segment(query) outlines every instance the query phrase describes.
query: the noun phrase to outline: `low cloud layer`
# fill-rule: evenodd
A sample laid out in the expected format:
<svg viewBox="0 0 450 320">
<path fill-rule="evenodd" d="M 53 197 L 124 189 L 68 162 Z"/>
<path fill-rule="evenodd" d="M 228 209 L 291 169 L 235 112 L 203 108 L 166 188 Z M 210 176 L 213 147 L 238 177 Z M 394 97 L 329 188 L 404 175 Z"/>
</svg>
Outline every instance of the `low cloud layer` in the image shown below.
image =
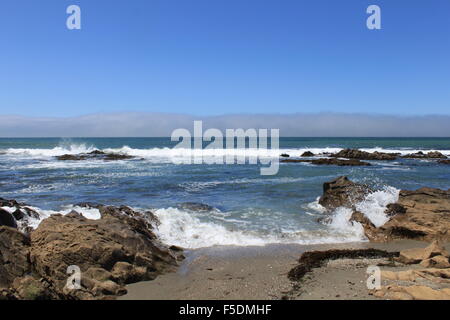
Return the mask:
<svg viewBox="0 0 450 320">
<path fill-rule="evenodd" d="M 408 117 L 404 116 L 349 114 L 322 113 L 314 114 L 295 114 L 281 115 L 271 114 L 249 115 L 230 115 L 203 117 L 179 114 L 147 113 L 110 113 L 106 114 L 95 114 L 78 117 L 66 118 L 43 118 L 12 116 L 0 116 L 0 137 L 157 137 L 170 136 L 174 129 L 183 128 L 193 131 L 193 120 L 204 120 L 204 129 L 211 128 L 225 129 L 252 128 L 280 129 L 280 136 L 319 137 L 450 137 L 450 116 L 446 115 L 412 116 Z"/>
</svg>

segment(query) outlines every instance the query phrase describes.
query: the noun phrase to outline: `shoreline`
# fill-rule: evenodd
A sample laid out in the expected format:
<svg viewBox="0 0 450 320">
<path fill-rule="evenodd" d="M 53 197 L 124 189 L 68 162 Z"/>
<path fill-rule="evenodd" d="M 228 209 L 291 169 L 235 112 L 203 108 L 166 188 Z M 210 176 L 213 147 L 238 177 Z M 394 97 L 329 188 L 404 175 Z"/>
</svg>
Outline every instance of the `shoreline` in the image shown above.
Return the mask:
<svg viewBox="0 0 450 320">
<path fill-rule="evenodd" d="M 360 242 L 337 244 L 301 245 L 276 244 L 257 247 L 253 246 L 240 247 L 234 246 L 211 247 L 185 251 L 186 258 L 176 272 L 158 276 L 155 280 L 135 283 L 126 286 L 128 293 L 117 298 L 119 300 L 251 300 L 308 299 L 355 299 L 360 300 L 377 299 L 370 295 L 365 285 L 367 278 L 365 271 L 352 268 L 333 276 L 324 277 L 321 273 L 322 281 L 316 281 L 306 282 L 304 289 L 308 294 L 297 297 L 291 296 L 294 283 L 286 276 L 290 270 L 297 265 L 301 254 L 307 251 L 339 249 L 359 249 L 374 248 L 389 251 L 399 251 L 412 248 L 425 248 L 429 243 L 415 240 L 399 240 L 387 243 Z M 348 288 L 348 282 L 354 283 L 353 288 Z M 314 276 L 316 270 L 308 276 Z M 327 287 L 323 287 L 325 280 Z"/>
</svg>

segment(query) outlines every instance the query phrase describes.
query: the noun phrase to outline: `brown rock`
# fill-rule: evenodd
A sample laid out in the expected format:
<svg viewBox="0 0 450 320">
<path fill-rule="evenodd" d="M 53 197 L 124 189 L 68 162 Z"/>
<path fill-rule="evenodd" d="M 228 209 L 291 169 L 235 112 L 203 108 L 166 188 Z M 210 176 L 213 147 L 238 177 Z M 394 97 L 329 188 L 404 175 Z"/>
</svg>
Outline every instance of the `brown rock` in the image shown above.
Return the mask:
<svg viewBox="0 0 450 320">
<path fill-rule="evenodd" d="M 440 255 L 422 261 L 420 264 L 422 266 L 426 268 L 450 268 L 449 258 L 441 255 Z"/>
<path fill-rule="evenodd" d="M 89 220 L 75 213 L 64 216 L 54 215 L 44 220 L 31 235 L 31 260 L 36 272 L 46 279 L 51 279 L 57 292 L 73 299 L 88 299 L 105 295 L 115 295 L 125 292 L 122 285 L 126 283 L 154 279 L 157 275 L 167 271 L 172 271 L 182 257 L 180 253 L 172 251 L 160 243 L 152 232 L 149 223 L 137 213 L 126 207 L 122 210 L 115 207 L 101 207 L 100 211 L 103 217 L 99 220 Z M 68 276 L 66 272 L 69 265 L 75 265 L 79 267 L 82 273 L 82 290 L 69 290 L 65 287 Z"/>
<path fill-rule="evenodd" d="M 22 233 L 15 229 L 7 227 L 0 227 L 0 287 L 6 288 L 10 286 L 15 278 L 22 277 L 31 271 L 31 266 L 29 262 L 29 246 L 30 240 Z"/>
<path fill-rule="evenodd" d="M 449 254 L 436 240 L 427 247 L 425 248 L 419 248 L 407 249 L 400 252 L 399 261 L 406 264 L 416 264 L 428 259 L 438 256 L 442 256 L 448 258 Z"/>
<path fill-rule="evenodd" d="M 384 233 L 393 239 L 400 238 L 410 238 L 420 240 L 431 241 L 435 239 L 450 240 L 450 191 L 428 188 L 422 188 L 415 191 L 401 191 L 399 197 L 398 205 L 403 207 L 402 212 L 404 213 L 394 215 L 386 224 L 380 227 L 379 231 Z"/>
<path fill-rule="evenodd" d="M 355 183 L 351 181 L 346 177 L 342 176 L 332 181 L 324 183 L 323 188 L 323 194 L 319 200 L 320 204 L 329 210 L 332 210 L 338 207 L 342 206 L 351 208 L 357 202 L 361 201 L 371 192 L 370 188 L 364 185 Z"/>
</svg>

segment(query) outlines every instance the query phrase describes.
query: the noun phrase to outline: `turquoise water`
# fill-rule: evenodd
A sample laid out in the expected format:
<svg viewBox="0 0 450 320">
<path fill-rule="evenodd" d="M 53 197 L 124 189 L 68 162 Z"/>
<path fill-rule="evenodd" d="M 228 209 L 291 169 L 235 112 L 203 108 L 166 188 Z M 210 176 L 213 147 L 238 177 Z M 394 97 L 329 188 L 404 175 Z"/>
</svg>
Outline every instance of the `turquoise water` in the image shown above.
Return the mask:
<svg viewBox="0 0 450 320">
<path fill-rule="evenodd" d="M 421 160 L 372 161 L 372 167 L 353 167 L 315 166 L 308 164 L 281 164 L 278 174 L 274 176 L 260 176 L 259 165 L 177 165 L 172 163 L 169 149 L 175 144 L 167 138 L 78 138 L 68 139 L 50 138 L 22 139 L 0 139 L 0 197 L 14 199 L 25 202 L 42 210 L 58 210 L 63 207 L 87 201 L 115 205 L 121 204 L 139 208 L 150 208 L 155 211 L 162 221 L 159 232 L 167 242 L 188 247 L 196 247 L 225 244 L 245 245 L 280 242 L 316 243 L 350 241 L 361 236 L 352 228 L 335 228 L 317 223 L 317 219 L 323 215 L 316 201 L 322 192 L 322 183 L 344 174 L 354 181 L 365 182 L 383 191 L 372 202 L 368 201 L 367 206 L 374 205 L 373 212 L 377 213 L 385 201 L 395 198 L 395 189 L 414 189 L 424 186 L 446 189 L 450 188 L 450 166 Z M 370 151 L 380 151 L 408 153 L 420 151 L 438 150 L 450 156 L 450 138 L 281 138 L 279 152 L 297 156 L 307 150 L 315 152 L 334 152 L 344 148 L 358 148 Z M 55 156 L 70 153 L 88 152 L 95 149 L 124 153 L 136 156 L 136 159 L 116 162 L 90 161 L 56 161 Z M 217 209 L 211 212 L 192 212 L 179 207 L 182 202 L 197 202 L 207 204 Z"/>
</svg>

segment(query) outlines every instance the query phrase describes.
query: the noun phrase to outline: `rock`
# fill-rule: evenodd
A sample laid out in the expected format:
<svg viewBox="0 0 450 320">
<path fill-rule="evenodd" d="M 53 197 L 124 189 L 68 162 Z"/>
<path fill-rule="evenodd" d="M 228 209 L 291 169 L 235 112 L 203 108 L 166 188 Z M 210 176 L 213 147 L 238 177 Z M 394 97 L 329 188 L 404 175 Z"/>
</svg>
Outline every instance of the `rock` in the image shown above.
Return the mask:
<svg viewBox="0 0 450 320">
<path fill-rule="evenodd" d="M 423 267 L 428 268 L 450 268 L 449 258 L 441 255 L 437 256 L 424 260 L 419 264 Z"/>
<path fill-rule="evenodd" d="M 426 154 L 421 151 L 419 151 L 419 152 L 402 156 L 402 158 L 413 159 L 447 159 L 447 156 L 446 156 L 440 152 L 434 151 L 429 152 Z"/>
<path fill-rule="evenodd" d="M 43 300 L 58 299 L 58 296 L 53 293 L 50 287 L 46 281 L 42 279 L 40 280 L 36 279 L 31 276 L 26 276 L 22 278 L 16 278 L 13 283 L 12 287 L 17 297 L 22 300 Z"/>
<path fill-rule="evenodd" d="M 418 248 L 408 249 L 401 251 L 398 260 L 403 263 L 408 264 L 416 264 L 421 262 L 424 260 L 432 258 L 436 256 L 442 256 L 448 258 L 449 254 L 436 240 L 427 247 L 425 248 Z"/>
<path fill-rule="evenodd" d="M 290 156 L 289 154 L 284 153 L 280 155 L 280 157 L 287 158 L 291 157 Z"/>
<path fill-rule="evenodd" d="M 435 289 L 425 286 L 414 285 L 408 286 L 404 286 L 390 285 L 390 286 L 381 287 L 379 295 L 384 298 L 395 300 L 450 300 L 450 293 L 449 289 Z"/>
<path fill-rule="evenodd" d="M 13 228 L 17 228 L 17 224 L 15 219 L 13 215 L 7 211 L 2 209 L 0 209 L 0 226 L 5 226 Z"/>
<path fill-rule="evenodd" d="M 450 240 L 450 191 L 428 188 L 422 188 L 415 191 L 400 191 L 399 198 L 397 204 L 403 207 L 400 213 L 395 215 L 384 225 L 380 227 L 379 231 L 384 233 L 392 239 L 396 239 L 407 238 L 428 241 L 432 241 L 436 239 L 446 240 Z"/>
<path fill-rule="evenodd" d="M 135 158 L 132 156 L 122 154 L 112 153 L 107 153 L 97 150 L 87 153 L 74 155 L 68 154 L 57 156 L 57 160 L 64 161 L 70 161 L 93 160 L 102 160 L 106 161 L 121 160 L 126 160 Z"/>
<path fill-rule="evenodd" d="M 6 288 L 10 286 L 15 278 L 22 277 L 31 271 L 31 266 L 29 260 L 29 249 L 30 239 L 22 233 L 15 229 L 2 226 L 4 227 L 0 227 L 0 288 L 2 287 Z"/>
<path fill-rule="evenodd" d="M 439 160 L 438 163 L 441 164 L 450 165 L 450 160 Z"/>
<path fill-rule="evenodd" d="M 309 151 L 304 152 L 301 156 L 302 157 L 314 157 L 315 155 L 315 154 Z"/>
<path fill-rule="evenodd" d="M 363 162 L 359 160 L 344 160 L 332 158 L 322 158 L 318 159 L 311 160 L 297 159 L 293 159 L 283 160 L 280 162 L 285 163 L 310 163 L 316 165 L 327 165 L 348 166 L 371 166 L 371 164 L 366 162 Z"/>
<path fill-rule="evenodd" d="M 343 158 L 362 160 L 394 160 L 397 158 L 398 154 L 390 153 L 385 153 L 377 152 L 371 153 L 355 149 L 344 149 L 337 153 L 332 155 L 332 157 Z"/>
<path fill-rule="evenodd" d="M 371 259 L 378 258 L 393 258 L 398 256 L 398 252 L 389 252 L 370 248 L 368 249 L 344 249 L 321 251 L 311 251 L 303 253 L 300 258 L 298 265 L 289 271 L 288 278 L 293 281 L 299 281 L 309 272 L 314 268 L 320 268 L 326 261 L 341 259 L 352 259 L 367 258 Z"/>
<path fill-rule="evenodd" d="M 387 208 L 385 211 L 386 214 L 390 217 L 400 214 L 402 214 L 406 213 L 406 208 L 401 205 L 397 203 L 387 204 Z"/>
<path fill-rule="evenodd" d="M 342 176 L 330 182 L 324 183 L 323 188 L 323 194 L 319 200 L 319 204 L 320 204 L 329 210 L 332 210 L 338 207 L 346 207 L 351 208 L 357 202 L 361 201 L 371 192 L 372 192 L 370 188 L 364 185 L 352 182 L 346 176 Z"/>
<path fill-rule="evenodd" d="M 198 212 L 209 212 L 217 210 L 213 207 L 209 205 L 201 203 L 191 202 L 185 202 L 178 205 L 179 208 L 186 210 Z"/>
</svg>

